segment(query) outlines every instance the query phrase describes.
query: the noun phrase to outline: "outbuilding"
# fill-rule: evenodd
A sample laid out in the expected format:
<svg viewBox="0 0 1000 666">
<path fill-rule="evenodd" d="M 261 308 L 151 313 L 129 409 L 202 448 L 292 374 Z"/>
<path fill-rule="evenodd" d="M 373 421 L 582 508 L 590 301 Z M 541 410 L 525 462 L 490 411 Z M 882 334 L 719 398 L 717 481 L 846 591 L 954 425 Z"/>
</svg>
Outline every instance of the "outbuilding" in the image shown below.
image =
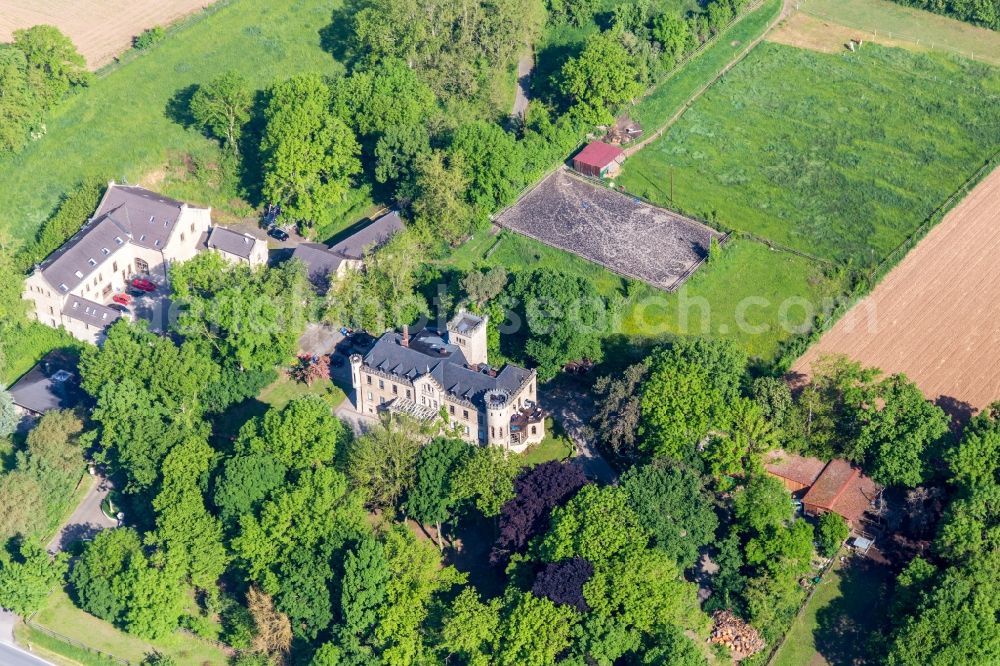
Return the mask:
<svg viewBox="0 0 1000 666">
<path fill-rule="evenodd" d="M 573 166 L 575 170 L 585 175 L 593 177 L 609 177 L 617 174 L 624 160 L 624 152 L 620 147 L 598 141 L 590 143 L 579 152 L 573 159 Z"/>
</svg>

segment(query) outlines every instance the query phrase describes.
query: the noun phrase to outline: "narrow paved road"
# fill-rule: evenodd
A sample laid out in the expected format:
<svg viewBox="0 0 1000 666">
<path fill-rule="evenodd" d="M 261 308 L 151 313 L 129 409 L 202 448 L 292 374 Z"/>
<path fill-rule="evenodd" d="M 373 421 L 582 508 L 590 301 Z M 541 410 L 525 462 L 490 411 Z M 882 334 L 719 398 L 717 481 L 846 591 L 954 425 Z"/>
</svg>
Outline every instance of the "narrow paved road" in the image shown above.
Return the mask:
<svg viewBox="0 0 1000 666">
<path fill-rule="evenodd" d="M 529 101 L 528 95 L 530 82 L 530 78 L 534 63 L 534 57 L 531 53 L 521 56 L 518 62 L 517 81 L 516 95 L 512 112 L 512 116 L 517 117 L 523 117 L 527 109 Z"/>
<path fill-rule="evenodd" d="M 55 666 L 50 662 L 46 661 L 37 656 L 12 645 L 0 644 L 0 663 L 3 666 Z"/>
<path fill-rule="evenodd" d="M 605 484 L 616 483 L 618 474 L 601 454 L 592 440 L 593 435 L 589 426 L 595 410 L 593 398 L 589 393 L 561 386 L 557 387 L 551 386 L 539 392 L 539 405 L 559 422 L 576 447 L 576 456 L 571 460 L 582 467 L 588 478 L 595 479 Z"/>
<path fill-rule="evenodd" d="M 60 529 L 48 545 L 48 552 L 53 553 L 61 551 L 74 541 L 82 539 L 90 539 L 100 531 L 117 525 L 117 521 L 107 518 L 101 510 L 101 504 L 112 488 L 111 482 L 99 474 L 93 478 L 91 487 L 68 520 Z"/>
</svg>

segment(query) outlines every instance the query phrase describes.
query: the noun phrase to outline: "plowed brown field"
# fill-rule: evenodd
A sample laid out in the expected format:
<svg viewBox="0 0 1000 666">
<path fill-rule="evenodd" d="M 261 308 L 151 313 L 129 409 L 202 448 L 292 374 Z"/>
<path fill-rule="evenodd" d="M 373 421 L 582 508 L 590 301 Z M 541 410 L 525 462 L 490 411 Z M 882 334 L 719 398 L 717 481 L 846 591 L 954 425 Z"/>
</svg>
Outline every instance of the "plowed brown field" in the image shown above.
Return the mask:
<svg viewBox="0 0 1000 666">
<path fill-rule="evenodd" d="M 844 354 L 868 366 L 876 366 L 888 373 L 906 373 L 931 400 L 937 400 L 961 413 L 963 403 L 977 410 L 1000 398 L 1000 168 L 990 174 L 938 224 L 868 296 L 862 300 L 797 361 L 791 371 L 807 375 L 810 365 L 823 354 Z"/>
<path fill-rule="evenodd" d="M 11 42 L 13 30 L 40 24 L 55 25 L 68 35 L 86 59 L 89 67 L 95 69 L 111 61 L 116 55 L 129 48 L 133 37 L 156 25 L 166 25 L 194 11 L 212 5 L 212 0 L 0 0 L 0 42 Z"/>
</svg>

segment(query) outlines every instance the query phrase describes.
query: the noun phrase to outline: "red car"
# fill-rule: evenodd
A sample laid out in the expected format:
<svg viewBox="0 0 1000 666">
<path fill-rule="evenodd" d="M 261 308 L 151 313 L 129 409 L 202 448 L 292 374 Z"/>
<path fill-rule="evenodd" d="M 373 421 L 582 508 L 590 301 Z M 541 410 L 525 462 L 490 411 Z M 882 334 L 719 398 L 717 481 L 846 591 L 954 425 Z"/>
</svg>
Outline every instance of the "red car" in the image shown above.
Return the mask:
<svg viewBox="0 0 1000 666">
<path fill-rule="evenodd" d="M 126 305 L 126 306 L 130 304 L 131 298 L 127 294 L 119 293 L 112 296 L 112 301 L 121 305 Z"/>
<path fill-rule="evenodd" d="M 150 281 L 146 279 L 142 278 L 136 278 L 132 280 L 131 285 L 135 288 L 148 293 L 156 290 L 156 285 Z"/>
</svg>

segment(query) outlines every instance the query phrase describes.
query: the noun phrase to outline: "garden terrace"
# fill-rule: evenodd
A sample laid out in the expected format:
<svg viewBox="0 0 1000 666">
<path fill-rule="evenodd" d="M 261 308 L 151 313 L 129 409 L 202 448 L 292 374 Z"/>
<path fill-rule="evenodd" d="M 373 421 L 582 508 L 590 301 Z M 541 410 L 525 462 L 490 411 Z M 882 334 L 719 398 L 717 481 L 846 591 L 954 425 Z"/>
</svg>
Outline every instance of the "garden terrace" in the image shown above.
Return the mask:
<svg viewBox="0 0 1000 666">
<path fill-rule="evenodd" d="M 554 247 L 566 250 L 620 274 L 668 291 L 676 290 L 693 272 L 707 255 L 712 238 L 722 235 L 708 227 L 670 211 L 649 205 L 635 198 L 583 180 L 563 168 L 548 176 L 513 206 L 496 217 L 499 225 Z"/>
</svg>

